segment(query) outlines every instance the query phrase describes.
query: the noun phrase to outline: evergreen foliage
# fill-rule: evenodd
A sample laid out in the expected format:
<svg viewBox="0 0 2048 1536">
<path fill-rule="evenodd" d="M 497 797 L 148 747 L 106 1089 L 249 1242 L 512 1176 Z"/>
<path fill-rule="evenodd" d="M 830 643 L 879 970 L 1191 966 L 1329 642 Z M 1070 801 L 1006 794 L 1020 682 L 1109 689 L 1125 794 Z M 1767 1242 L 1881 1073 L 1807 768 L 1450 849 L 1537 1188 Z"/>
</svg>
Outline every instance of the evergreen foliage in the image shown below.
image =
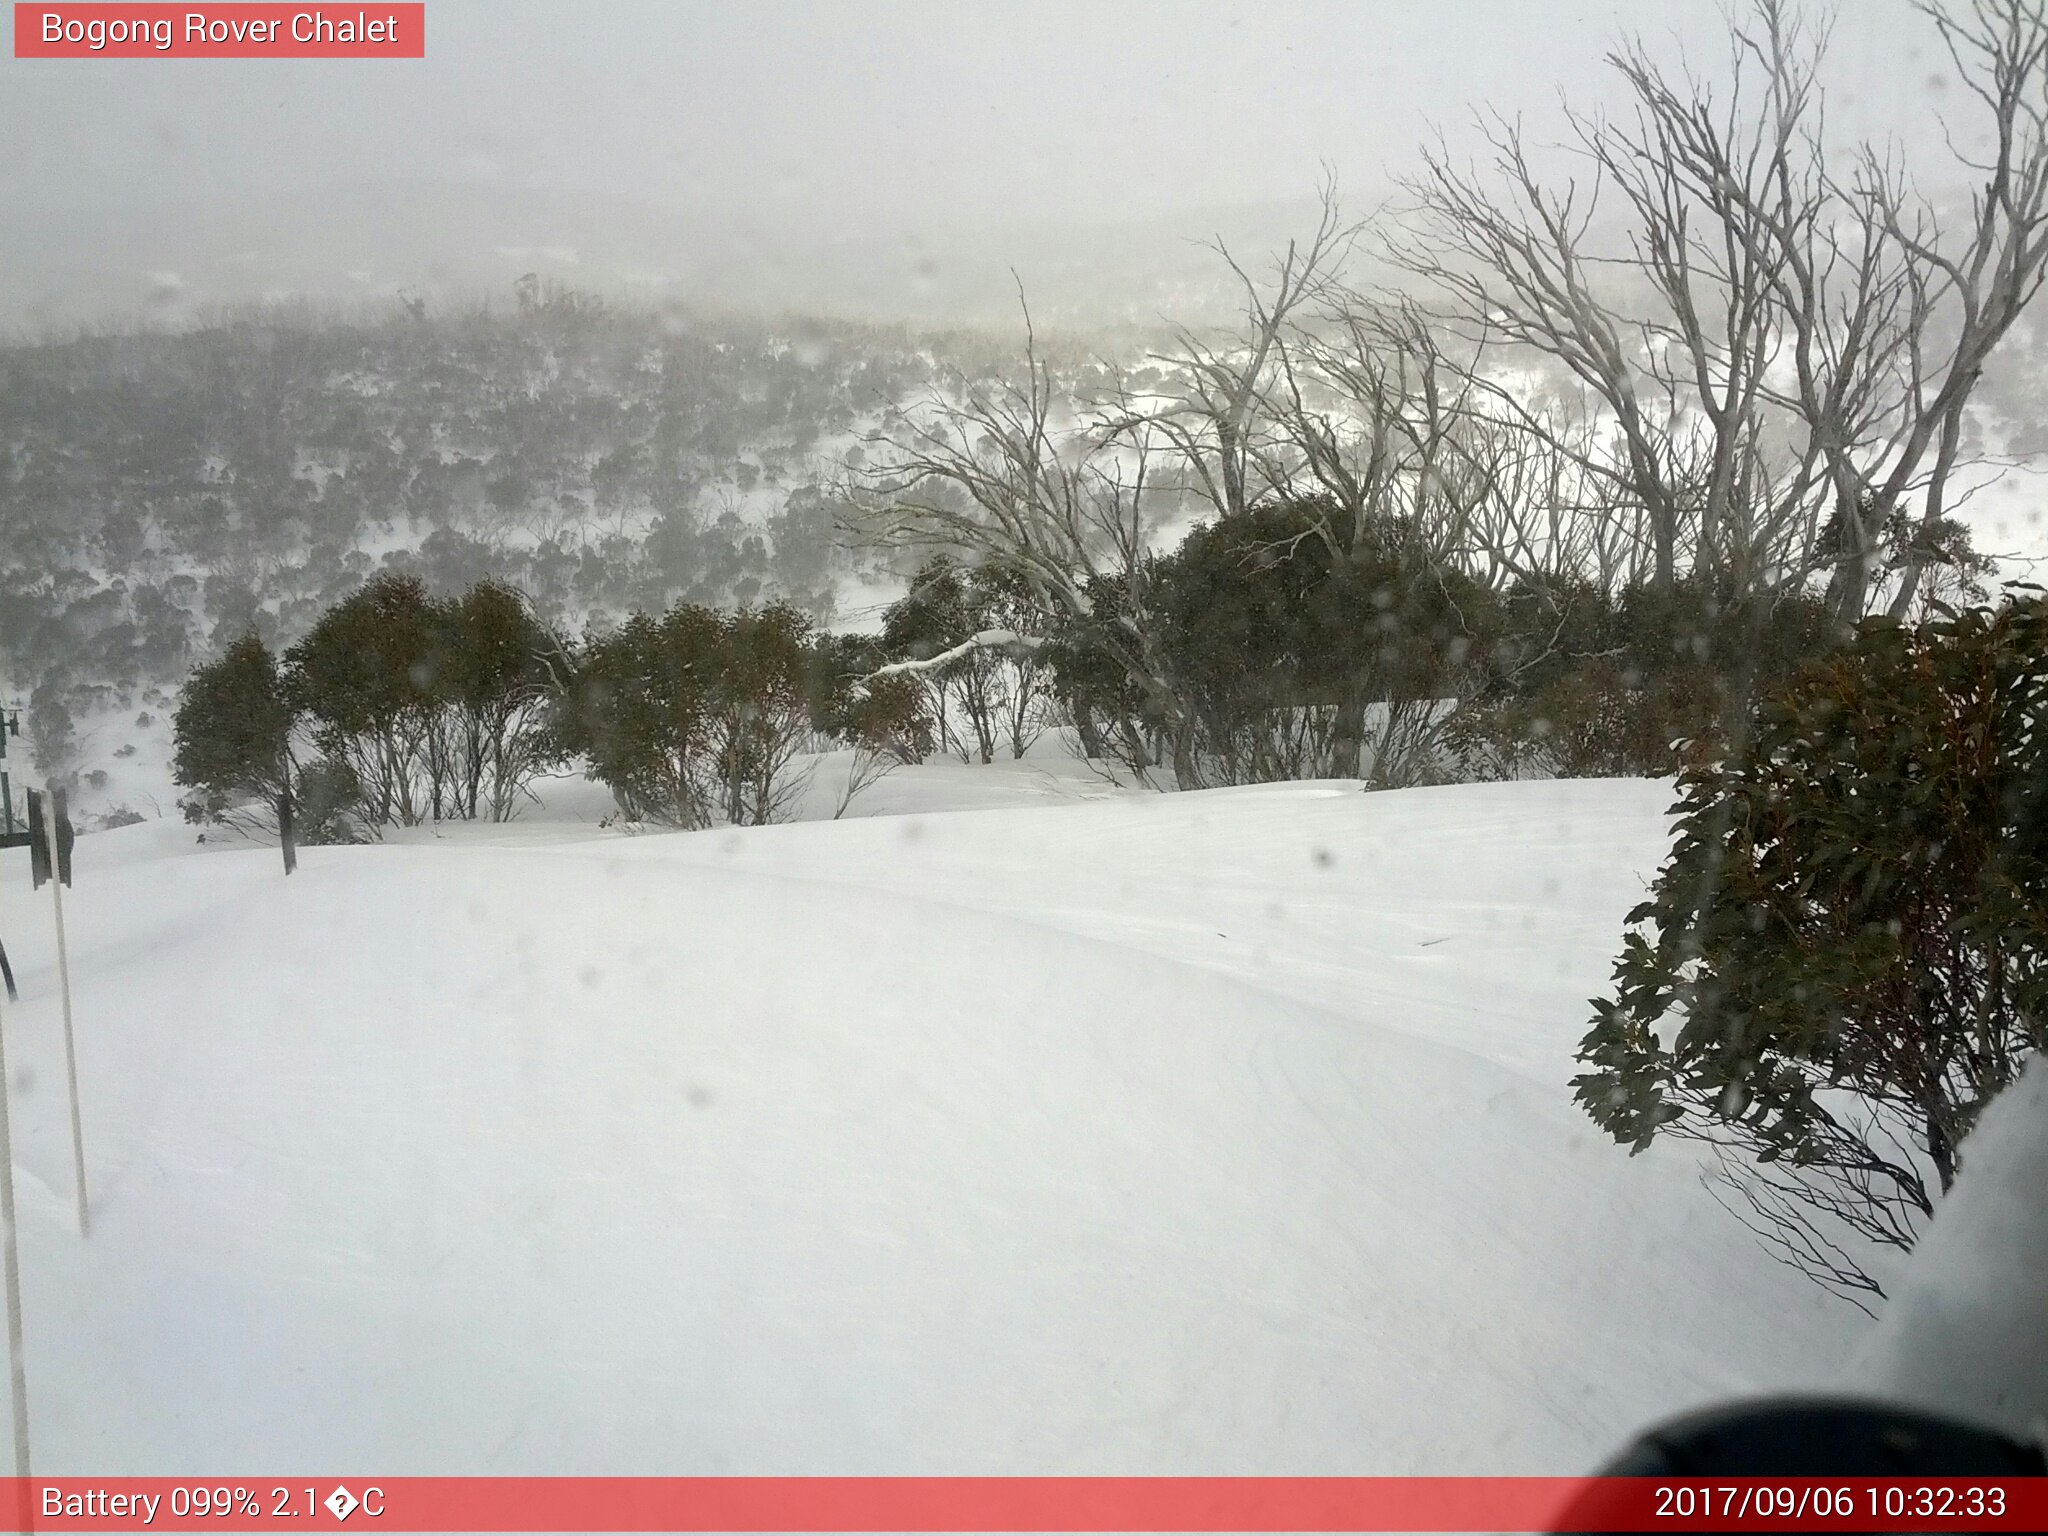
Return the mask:
<svg viewBox="0 0 2048 1536">
<path fill-rule="evenodd" d="M 561 751 L 585 757 L 590 775 L 611 788 L 623 809 L 634 818 L 688 829 L 724 823 L 754 825 L 779 820 L 802 785 L 791 764 L 813 730 L 821 665 L 808 618 L 785 604 L 727 614 L 681 602 L 659 617 L 636 613 L 615 631 L 590 633 L 572 658 L 556 718 L 555 739 Z"/>
<path fill-rule="evenodd" d="M 1664 588 L 1637 583 L 1610 594 L 1584 581 L 1515 585 L 1498 602 L 1494 675 L 1487 689 L 1464 703 L 1448 731 L 1464 777 L 1582 776 L 1662 776 L 1720 753 L 1743 732 L 1757 700 L 1789 683 L 1801 666 L 1832 649 L 1838 634 L 1822 598 L 1804 590 L 1741 594 L 1685 577 Z"/>
<path fill-rule="evenodd" d="M 1048 724 L 1048 675 L 1034 644 L 1048 620 L 1016 573 L 992 562 L 966 567 L 943 553 L 927 560 L 913 576 L 905 595 L 886 610 L 880 641 L 888 660 L 924 662 L 957 651 L 951 660 L 919 669 L 915 676 L 926 693 L 929 718 L 937 724 L 940 746 L 969 762 L 992 763 L 1000 747 L 1019 758 Z M 1024 643 L 970 645 L 976 635 L 1009 635 Z"/>
<path fill-rule="evenodd" d="M 436 600 L 417 577 L 380 575 L 323 614 L 287 657 L 293 694 L 306 712 L 318 748 L 359 787 L 367 816 L 378 824 L 412 825 L 428 819 L 511 819 L 532 777 L 555 761 L 542 718 L 547 679 L 542 659 L 553 642 L 518 593 L 500 581 L 481 581 L 459 599 Z"/>
<path fill-rule="evenodd" d="M 1700 762 L 1681 775 L 1677 840 L 1648 901 L 1633 911 L 1610 997 L 1598 1001 L 1573 1088 L 1589 1116 L 1636 1152 L 1662 1134 L 1702 1138 L 1732 1153 L 1735 1187 L 1761 1231 L 1793 1261 L 1848 1289 L 1879 1288 L 1839 1229 L 1903 1249 L 1956 1173 L 1978 1114 L 2048 1037 L 2048 666 L 2048 604 L 2033 595 L 1994 610 L 1978 607 L 1912 627 L 1867 620 L 1852 645 L 1812 665 L 1760 708 L 1753 737 L 1729 759 Z"/>
<path fill-rule="evenodd" d="M 1344 546 L 1323 535 L 1335 512 L 1323 497 L 1270 502 L 1199 528 L 1150 569 L 1147 593 L 1167 670 L 1185 703 L 1205 782 L 1237 783 L 1301 777 L 1367 777 L 1385 786 L 1431 777 L 1433 728 L 1445 709 L 1476 680 L 1490 621 L 1489 595 L 1473 581 L 1433 560 L 1401 518 L 1373 519 Z"/>
<path fill-rule="evenodd" d="M 917 676 L 881 671 L 895 659 L 880 638 L 860 635 L 821 636 L 813 683 L 813 717 L 821 732 L 902 764 L 920 763 L 936 749 L 936 735 L 927 692 Z"/>
<path fill-rule="evenodd" d="M 253 631 L 232 643 L 217 661 L 198 667 L 187 682 L 174 722 L 174 774 L 177 782 L 192 792 L 185 802 L 187 820 L 220 822 L 235 819 L 252 799 L 265 807 L 279 835 L 287 875 L 296 867 L 293 815 L 296 772 L 292 741 L 297 711 L 274 657 Z"/>
<path fill-rule="evenodd" d="M 195 821 L 296 828 L 298 842 L 357 842 L 380 826 L 443 819 L 509 820 L 535 775 L 558 760 L 548 723 L 548 656 L 555 643 L 515 590 L 494 581 L 482 581 L 457 600 L 433 599 L 415 577 L 379 576 L 328 610 L 280 664 L 253 629 L 188 678 L 177 716 L 174 778 L 189 791 L 186 814 Z M 266 808 L 252 817 L 251 800 Z"/>
</svg>

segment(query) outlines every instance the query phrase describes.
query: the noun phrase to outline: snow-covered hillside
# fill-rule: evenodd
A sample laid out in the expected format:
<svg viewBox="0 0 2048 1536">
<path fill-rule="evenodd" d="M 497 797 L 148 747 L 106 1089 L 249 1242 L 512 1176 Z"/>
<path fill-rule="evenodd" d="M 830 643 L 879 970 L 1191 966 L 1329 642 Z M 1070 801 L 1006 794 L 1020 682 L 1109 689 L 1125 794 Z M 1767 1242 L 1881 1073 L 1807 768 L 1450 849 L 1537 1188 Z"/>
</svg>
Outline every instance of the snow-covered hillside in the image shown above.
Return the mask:
<svg viewBox="0 0 2048 1536">
<path fill-rule="evenodd" d="M 1662 849 L 1667 784 L 1535 783 L 1378 794 L 1315 782 L 1180 796 L 1123 795 L 1039 768 L 905 770 L 866 809 L 960 802 L 964 783 L 1016 806 L 716 833 L 635 836 L 564 820 L 305 853 L 288 882 L 273 851 L 195 849 L 191 829 L 161 821 L 81 838 L 70 906 L 94 1227 L 74 1233 L 47 892 L 31 901 L 18 852 L 0 866 L 0 916 L 24 991 L 8 1015 L 37 1470 L 50 1472 L 709 1473 L 1565 1472 L 1586 1467 L 1652 1416 L 1733 1392 L 1827 1381 L 1863 1322 L 1766 1258 L 1712 1202 L 1681 1147 L 1629 1160 L 1571 1106 L 1571 1051 L 1629 908 Z"/>
</svg>

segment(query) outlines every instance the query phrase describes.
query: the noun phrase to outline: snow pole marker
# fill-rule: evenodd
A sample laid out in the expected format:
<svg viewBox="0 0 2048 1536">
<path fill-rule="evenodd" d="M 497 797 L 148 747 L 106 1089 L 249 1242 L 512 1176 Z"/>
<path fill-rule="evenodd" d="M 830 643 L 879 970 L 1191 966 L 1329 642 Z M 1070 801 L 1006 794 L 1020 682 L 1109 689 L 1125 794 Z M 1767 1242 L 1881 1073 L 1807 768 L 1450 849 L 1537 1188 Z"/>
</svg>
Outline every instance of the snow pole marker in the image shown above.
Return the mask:
<svg viewBox="0 0 2048 1536">
<path fill-rule="evenodd" d="M 0 1267 L 3 1271 L 10 1370 L 15 1477 L 24 1502 L 28 1499 L 27 1482 L 30 1465 L 28 1410 L 21 1305 L 21 1293 L 9 1099 L 12 1089 L 5 1062 L 4 1027 L 0 1027 Z M 22 1529 L 29 1529 L 24 1509 Z"/>
<path fill-rule="evenodd" d="M 17 821 L 8 764 L 7 743 L 11 736 L 19 736 L 19 709 L 0 706 L 0 850 L 33 843 L 26 818 Z M 18 989 L 5 951 L 4 938 L 0 938 L 0 984 L 4 984 L 6 999 L 10 1002 L 18 1001 Z"/>
<path fill-rule="evenodd" d="M 44 827 L 52 859 L 52 893 L 73 1155 L 75 1207 L 80 1237 L 86 1236 L 88 1227 L 86 1174 L 82 1138 L 82 1123 L 76 1063 L 71 985 L 62 891 L 70 876 L 68 849 L 60 840 L 62 791 L 53 783 L 41 800 Z"/>
<path fill-rule="evenodd" d="M 4 990 L 5 998 L 9 1003 L 18 1001 L 19 993 L 10 963 L 7 957 L 4 940 L 4 924 L 0 924 L 0 990 Z M 10 845 L 0 840 L 0 850 Z"/>
</svg>

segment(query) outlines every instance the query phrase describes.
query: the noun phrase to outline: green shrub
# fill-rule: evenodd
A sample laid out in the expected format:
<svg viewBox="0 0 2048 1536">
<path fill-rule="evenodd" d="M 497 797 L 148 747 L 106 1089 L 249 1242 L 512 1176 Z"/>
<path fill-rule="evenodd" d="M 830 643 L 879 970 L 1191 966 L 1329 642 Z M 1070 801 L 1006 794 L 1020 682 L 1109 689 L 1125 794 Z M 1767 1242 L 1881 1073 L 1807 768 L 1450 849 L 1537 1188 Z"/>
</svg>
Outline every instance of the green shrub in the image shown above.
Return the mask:
<svg viewBox="0 0 2048 1536">
<path fill-rule="evenodd" d="M 1612 596 L 1579 584 L 1510 591 L 1502 602 L 1492 649 L 1494 684 L 1464 703 L 1445 732 L 1465 776 L 1476 778 L 1662 776 L 1721 757 L 1745 735 L 1759 699 L 1787 685 L 1803 665 L 1828 651 L 1835 640 L 1822 602 L 1802 592 L 1789 592 L 1738 599 L 1688 578 L 1665 589 L 1637 585 Z"/>
<path fill-rule="evenodd" d="M 2030 596 L 1999 609 L 1948 614 L 1916 628 L 1869 620 L 1849 647 L 1814 665 L 1760 709 L 1753 738 L 1730 762 L 1695 765 L 1680 776 L 1677 840 L 1648 901 L 1633 912 L 1613 983 L 1580 1047 L 1577 1100 L 1603 1129 L 1638 1152 L 1661 1134 L 1704 1139 L 1726 1152 L 1747 1219 L 1792 1262 L 1846 1289 L 1879 1290 L 1843 1231 L 1904 1249 L 1956 1172 L 1977 1116 L 2048 1036 L 2048 741 L 2048 605 Z"/>
<path fill-rule="evenodd" d="M 1434 729 L 1446 706 L 1478 674 L 1491 606 L 1486 591 L 1430 551 L 1409 521 L 1384 516 L 1355 531 L 1342 511 L 1317 498 L 1271 502 L 1200 527 L 1150 569 L 1146 589 L 1159 653 L 1184 705 L 1203 783 L 1238 783 L 1309 777 L 1369 777 L 1383 788 L 1428 778 L 1434 766 Z M 1331 535 L 1347 529 L 1350 542 L 1340 546 Z"/>
<path fill-rule="evenodd" d="M 173 724 L 173 779 L 189 793 L 180 803 L 189 822 L 234 825 L 246 832 L 277 832 L 287 875 L 295 869 L 293 736 L 298 713 L 275 659 L 253 629 L 231 644 L 217 660 L 197 667 L 185 687 Z"/>
<path fill-rule="evenodd" d="M 611 788 L 622 809 L 636 819 L 685 828 L 770 822 L 786 816 L 803 784 L 794 760 L 812 731 L 818 661 L 809 619 L 786 604 L 728 614 L 681 602 L 659 617 L 636 613 L 615 631 L 591 633 L 569 663 L 555 713 L 554 742 L 563 755 L 583 755 L 591 777 Z"/>
</svg>

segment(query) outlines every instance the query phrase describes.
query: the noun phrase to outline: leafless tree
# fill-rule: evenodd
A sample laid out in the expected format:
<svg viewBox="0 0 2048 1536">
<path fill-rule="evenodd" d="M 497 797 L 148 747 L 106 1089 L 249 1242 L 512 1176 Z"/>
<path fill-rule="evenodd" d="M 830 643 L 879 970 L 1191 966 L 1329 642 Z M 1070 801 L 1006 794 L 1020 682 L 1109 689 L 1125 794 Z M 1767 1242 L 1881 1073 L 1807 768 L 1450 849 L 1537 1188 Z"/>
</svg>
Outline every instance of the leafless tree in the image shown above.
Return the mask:
<svg viewBox="0 0 2048 1536">
<path fill-rule="evenodd" d="M 1669 72 L 1633 42 L 1610 56 L 1629 89 L 1632 111 L 1612 117 L 1571 111 L 1568 149 L 1587 169 L 1560 182 L 1547 178 L 1517 124 L 1496 118 L 1483 124 L 1493 153 L 1490 174 L 1456 164 L 1440 144 L 1409 183 L 1414 218 L 1389 244 L 1398 260 L 1429 284 L 1446 319 L 1467 342 L 1503 345 L 1550 359 L 1589 394 L 1605 432 L 1574 442 L 1508 384 L 1478 368 L 1504 418 L 1543 435 L 1642 515 L 1651 581 L 1666 586 L 1690 571 L 1744 590 L 1771 590 L 1825 571 L 1835 612 L 1846 621 L 1867 610 L 1886 571 L 1883 536 L 1901 505 L 1918 495 L 1922 528 L 1938 527 L 1949 505 L 1969 399 L 1983 364 L 2048 273 L 2048 26 L 2031 0 L 1972 0 L 1959 11 L 1918 2 L 1986 118 L 1994 147 L 1986 159 L 1955 158 L 1983 181 L 1962 224 L 1937 218 L 1894 157 L 1869 147 L 1838 155 L 1826 141 L 1820 73 L 1828 36 L 1786 0 L 1759 0 L 1730 30 L 1731 84 L 1720 91 L 1689 71 Z M 1931 545 L 1908 541 L 1890 606 L 1910 605 Z M 1625 237 L 1607 240 L 1603 221 L 1618 200 Z"/>
<path fill-rule="evenodd" d="M 1141 564 L 1155 542 L 1164 501 L 1152 479 L 1164 436 L 1123 394 L 1092 410 L 1065 397 L 1036 342 L 1027 311 L 1023 380 L 968 388 L 961 398 L 934 397 L 890 433 L 877 431 L 866 440 L 867 458 L 848 488 L 861 535 L 884 543 L 962 553 L 1003 569 L 1052 621 L 1090 623 L 1098 645 L 1126 675 L 1169 740 L 1178 740 L 1184 711 L 1147 635 L 1141 608 Z M 1097 615 L 1098 601 L 1112 591 L 1127 595 L 1125 611 Z M 1141 751 L 1140 772 L 1152 766 Z"/>
<path fill-rule="evenodd" d="M 1397 538 L 1417 568 L 1442 579 L 1469 557 L 1472 510 L 1497 482 L 1476 452 L 1485 429 L 1470 407 L 1470 373 L 1447 367 L 1441 339 L 1415 305 L 1370 303 L 1346 286 L 1345 265 L 1364 225 L 1344 218 L 1333 181 L 1325 179 L 1314 231 L 1282 252 L 1262 282 L 1219 241 L 1214 247 L 1243 290 L 1243 323 L 1234 334 L 1214 339 L 1182 330 L 1175 350 L 1152 359 L 1167 380 L 1116 428 L 1156 430 L 1200 509 L 1219 519 L 1242 518 L 1260 503 L 1286 501 L 1307 516 L 1296 538 L 1317 540 L 1338 569 L 1371 557 Z M 1370 762 L 1374 779 L 1403 783 L 1431 755 L 1415 745 L 1445 714 L 1435 701 L 1389 689 L 1389 679 L 1361 674 L 1333 700 L 1302 703 L 1258 721 L 1237 721 L 1222 734 L 1209 721 L 1206 748 L 1225 782 L 1316 773 L 1358 778 Z"/>
<path fill-rule="evenodd" d="M 1299 318 L 1331 294 L 1361 227 L 1344 219 L 1334 181 L 1326 176 L 1320 190 L 1318 222 L 1306 241 L 1291 242 L 1275 262 L 1271 280 L 1261 283 L 1219 239 L 1211 246 L 1242 287 L 1244 323 L 1242 331 L 1213 339 L 1182 327 L 1176 334 L 1176 351 L 1154 358 L 1171 381 L 1163 394 L 1117 419 L 1123 429 L 1152 431 L 1171 447 L 1197 493 L 1215 517 L 1240 516 L 1264 495 L 1282 489 L 1291 477 L 1285 450 L 1303 447 L 1280 436 L 1270 408 L 1277 379 L 1289 371 L 1289 345 L 1299 334 Z"/>
<path fill-rule="evenodd" d="M 1361 675 L 1341 697 L 1307 701 L 1257 725 L 1199 720 L 1157 652 L 1146 611 L 1145 562 L 1173 517 L 1242 518 L 1260 504 L 1283 498 L 1314 513 L 1301 536 L 1321 540 L 1336 563 L 1374 558 L 1397 536 L 1440 583 L 1481 558 L 1483 514 L 1503 508 L 1509 458 L 1533 461 L 1532 441 L 1474 411 L 1471 371 L 1448 365 L 1443 343 L 1415 305 L 1374 305 L 1343 286 L 1343 262 L 1357 235 L 1326 181 L 1315 230 L 1280 253 L 1263 281 L 1219 243 L 1216 250 L 1244 288 L 1244 324 L 1231 336 L 1179 332 L 1174 349 L 1152 357 L 1143 389 L 1106 364 L 1107 387 L 1085 403 L 1060 390 L 1028 334 L 1025 383 L 933 402 L 892 437 L 872 439 L 860 486 L 869 538 L 952 550 L 1013 576 L 1054 627 L 1084 626 L 1142 698 L 1141 718 L 1098 720 L 1086 704 L 1068 703 L 1090 756 L 1114 755 L 1142 779 L 1164 755 L 1181 787 L 1310 773 L 1409 776 L 1431 757 L 1419 744 L 1446 718 L 1435 694 L 1388 692 L 1387 679 Z M 955 658 L 927 678 L 971 690 L 984 675 Z"/>
<path fill-rule="evenodd" d="M 1949 506 L 1950 480 L 1957 462 L 1966 406 L 1986 361 L 2048 276 L 2048 20 L 2035 0 L 1973 0 L 1962 15 L 1921 0 L 1918 7 L 1936 28 L 1958 75 L 1989 121 L 1993 149 L 1983 160 L 1956 154 L 1962 167 L 1980 177 L 1963 237 L 1944 243 L 1925 210 L 1910 210 L 1904 197 L 1888 196 L 1878 206 L 1887 229 L 1912 257 L 1915 303 L 1924 313 L 1952 315 L 1953 341 L 1930 358 L 1912 350 L 1913 411 L 1900 423 L 1900 446 L 1883 494 L 1873 501 L 1872 513 L 1905 500 L 1909 470 L 1932 450 L 1918 526 L 1923 536 L 1909 542 L 1890 610 L 1894 617 L 1905 613 L 1928 566 L 1932 539 Z"/>
</svg>

